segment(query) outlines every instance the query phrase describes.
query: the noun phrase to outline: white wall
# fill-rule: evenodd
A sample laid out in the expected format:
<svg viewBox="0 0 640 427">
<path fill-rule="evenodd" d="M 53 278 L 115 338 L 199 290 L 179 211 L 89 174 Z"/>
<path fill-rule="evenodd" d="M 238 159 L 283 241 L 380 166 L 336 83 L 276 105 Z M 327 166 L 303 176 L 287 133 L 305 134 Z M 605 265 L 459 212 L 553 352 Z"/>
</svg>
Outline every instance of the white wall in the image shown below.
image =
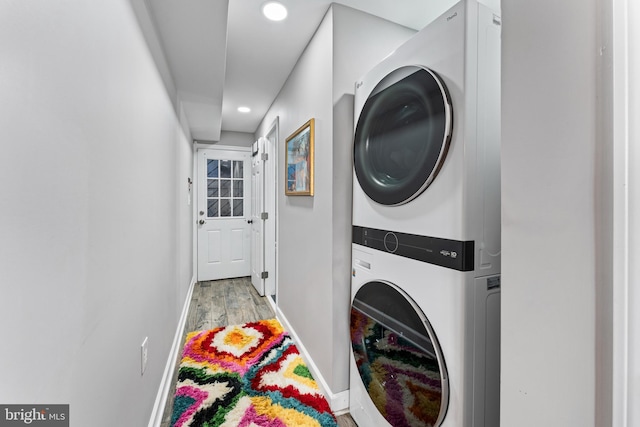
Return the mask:
<svg viewBox="0 0 640 427">
<path fill-rule="evenodd" d="M 282 188 L 278 190 L 278 245 L 279 249 L 278 276 L 278 306 L 292 326 L 320 371 L 331 392 L 338 393 L 348 389 L 348 356 L 349 352 L 348 319 L 350 272 L 351 219 L 350 215 L 351 153 L 352 111 L 349 107 L 356 79 L 410 36 L 414 31 L 342 6 L 333 5 L 325 17 L 278 96 L 257 130 L 256 136 L 266 135 L 275 118 L 279 116 L 280 130 L 278 169 L 283 175 L 285 170 L 285 139 L 310 118 L 315 118 L 315 197 L 286 197 Z M 333 118 L 338 113 L 342 119 L 339 124 Z"/>
<path fill-rule="evenodd" d="M 333 349 L 331 283 L 331 234 L 332 184 L 331 177 L 332 151 L 331 147 L 332 127 L 332 17 L 330 13 L 323 21 L 258 129 L 257 135 L 266 135 L 271 124 L 279 115 L 279 132 L 278 169 L 282 175 L 279 179 L 282 188 L 285 171 L 285 139 L 311 118 L 315 118 L 315 185 L 313 197 L 285 197 L 283 188 L 278 189 L 278 286 L 278 306 L 289 321 L 316 364 L 327 378 L 331 377 Z"/>
<path fill-rule="evenodd" d="M 140 27 L 146 42 L 148 49 L 152 56 L 159 72 L 161 76 L 167 92 L 175 105 L 177 102 L 177 92 L 171 71 L 164 53 L 162 45 L 155 27 L 155 23 L 151 16 L 147 2 L 149 0 L 129 0 L 137 19 L 139 27 Z M 185 129 L 188 133 L 188 128 Z"/>
<path fill-rule="evenodd" d="M 195 140 L 199 145 L 204 148 L 212 147 L 215 145 L 237 147 L 250 147 L 256 140 L 253 134 L 241 132 L 229 131 L 221 131 L 220 137 L 219 141 L 201 140 Z"/>
<path fill-rule="evenodd" d="M 256 140 L 253 134 L 241 132 L 225 131 L 221 131 L 220 141 L 216 142 L 215 144 L 227 146 L 242 147 L 250 147 Z"/>
<path fill-rule="evenodd" d="M 600 57 L 596 64 L 596 84 L 599 89 L 596 113 L 598 120 L 596 124 L 595 175 L 595 237 L 596 241 L 595 254 L 596 259 L 594 264 L 596 272 L 595 299 L 595 413 L 594 422 L 596 426 L 622 426 L 613 420 L 613 358 L 614 326 L 613 293 L 614 271 L 614 199 L 613 195 L 614 181 L 614 173 L 613 116 L 613 55 L 614 51 L 612 36 L 613 25 L 612 20 L 612 1 L 600 1 L 600 8 L 597 12 L 599 24 L 596 28 Z"/>
<path fill-rule="evenodd" d="M 194 255 L 194 221 L 193 217 L 196 200 L 195 188 L 194 153 L 195 148 L 189 129 L 189 125 L 184 110 L 180 108 L 178 112 L 180 126 L 176 128 L 175 159 L 177 170 L 175 183 L 177 212 L 176 233 L 177 278 L 178 292 L 176 300 L 176 309 L 179 314 L 183 309 L 191 281 L 195 280 L 194 269 L 196 261 Z"/>
<path fill-rule="evenodd" d="M 598 61 L 597 28 L 597 0 L 572 0 L 563 2 L 514 0 L 502 3 L 502 223 L 502 373 L 501 426 L 594 426 L 596 292 L 595 268 L 596 234 L 595 196 L 597 132 L 600 126 L 597 105 L 596 65 Z"/>
<path fill-rule="evenodd" d="M 335 3 L 332 7 L 333 17 L 333 124 L 332 165 L 332 228 L 333 232 L 331 252 L 332 256 L 332 299 L 333 361 L 331 365 L 331 383 L 336 391 L 349 389 L 348 380 L 349 371 L 348 358 L 351 351 L 349 332 L 352 223 L 352 172 L 354 119 L 353 102 L 356 82 L 386 56 L 416 33 L 415 31 L 392 23 L 385 20 Z"/>
<path fill-rule="evenodd" d="M 72 426 L 142 426 L 148 422 L 177 323 L 178 311 L 192 275 L 187 253 L 179 257 L 177 250 L 191 247 L 189 237 L 186 177 L 191 175 L 189 138 L 180 132 L 181 127 L 128 0 L 92 3 L 76 0 L 52 2 L 0 2 L 0 143 L 3 149 L 0 158 L 0 284 L 0 334 L 4 343 L 0 348 L 0 403 L 70 403 Z M 140 343 L 149 336 L 149 363 L 144 377 L 140 373 Z"/>
<path fill-rule="evenodd" d="M 385 20 L 339 4 L 332 5 L 334 13 L 334 35 L 333 54 L 334 58 L 333 69 L 334 78 L 333 87 L 333 97 L 335 103 L 345 94 L 353 95 L 355 91 L 355 82 L 403 43 L 416 33 L 414 30 L 394 24 Z M 374 30 L 379 27 L 379 31 Z"/>
</svg>

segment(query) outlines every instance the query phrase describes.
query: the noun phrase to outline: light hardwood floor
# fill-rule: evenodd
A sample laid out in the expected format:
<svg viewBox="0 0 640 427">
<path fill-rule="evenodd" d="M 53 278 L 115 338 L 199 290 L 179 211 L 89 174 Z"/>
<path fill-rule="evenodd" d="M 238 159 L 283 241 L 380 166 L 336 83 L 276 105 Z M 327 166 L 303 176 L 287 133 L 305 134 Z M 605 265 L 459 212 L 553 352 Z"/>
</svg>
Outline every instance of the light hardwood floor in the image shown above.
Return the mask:
<svg viewBox="0 0 640 427">
<path fill-rule="evenodd" d="M 183 343 L 188 332 L 211 329 L 222 326 L 244 323 L 276 317 L 266 297 L 260 297 L 251 284 L 249 277 L 243 278 L 196 283 L 193 293 L 182 341 Z M 171 417 L 173 406 L 173 397 L 177 380 L 177 370 L 180 357 L 178 357 L 178 361 L 174 370 L 172 385 L 166 404 L 161 427 L 170 427 Z M 348 414 L 337 416 L 339 427 L 358 427 Z"/>
</svg>

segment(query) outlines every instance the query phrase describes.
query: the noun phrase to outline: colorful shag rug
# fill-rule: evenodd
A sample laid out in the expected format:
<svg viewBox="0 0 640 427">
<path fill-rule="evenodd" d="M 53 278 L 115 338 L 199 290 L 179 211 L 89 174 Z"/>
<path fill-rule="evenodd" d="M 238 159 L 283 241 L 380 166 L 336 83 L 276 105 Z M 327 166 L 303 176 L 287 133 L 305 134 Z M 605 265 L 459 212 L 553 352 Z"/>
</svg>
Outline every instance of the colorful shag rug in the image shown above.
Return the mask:
<svg viewBox="0 0 640 427">
<path fill-rule="evenodd" d="M 305 364 L 292 340 L 276 319 L 271 319 L 188 334 L 182 356 L 174 401 L 171 427 L 304 427 L 308 426 L 337 427 L 336 419 Z"/>
</svg>

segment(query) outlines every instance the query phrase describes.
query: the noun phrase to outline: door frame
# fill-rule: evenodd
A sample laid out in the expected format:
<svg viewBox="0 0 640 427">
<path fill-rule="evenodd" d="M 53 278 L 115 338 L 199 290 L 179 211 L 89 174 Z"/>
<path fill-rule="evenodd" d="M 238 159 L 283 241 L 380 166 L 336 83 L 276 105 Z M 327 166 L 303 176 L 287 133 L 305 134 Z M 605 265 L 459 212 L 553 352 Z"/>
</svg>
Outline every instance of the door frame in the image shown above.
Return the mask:
<svg viewBox="0 0 640 427">
<path fill-rule="evenodd" d="M 278 221 L 279 217 L 278 212 L 278 205 L 279 171 L 278 173 L 280 140 L 279 129 L 279 116 L 276 116 L 268 129 L 266 135 L 262 137 L 268 141 L 271 135 L 273 135 L 274 144 L 265 143 L 265 151 L 269 157 L 265 165 L 264 171 L 265 175 L 265 194 L 263 194 L 265 209 L 269 214 L 270 218 L 265 224 L 264 230 L 265 266 L 265 270 L 270 272 L 268 277 L 265 282 L 265 294 L 273 309 L 277 312 L 278 290 L 278 259 L 279 255 L 278 242 Z M 270 296 L 275 294 L 275 300 Z M 273 251 L 268 250 L 270 247 Z M 269 198 L 266 194 L 270 194 Z"/>
<path fill-rule="evenodd" d="M 612 0 L 613 63 L 613 72 L 613 179 L 613 282 L 611 315 L 613 324 L 612 425 L 623 427 L 634 425 L 640 413 L 634 405 L 640 394 L 640 380 L 633 375 L 639 369 L 640 342 L 634 338 L 640 329 L 640 317 L 632 310 L 640 300 L 640 294 L 634 285 L 640 276 L 640 267 L 631 261 L 640 251 L 640 222 L 638 218 L 640 211 L 640 175 L 631 165 L 637 165 L 640 160 L 640 149 L 631 142 L 640 134 L 640 126 L 629 118 L 637 116 L 640 105 L 640 81 L 636 74 L 640 61 L 637 50 L 640 45 L 640 32 L 630 24 L 640 18 L 640 6 L 631 0 Z"/>
<path fill-rule="evenodd" d="M 263 275 L 267 270 L 265 264 L 265 239 L 264 235 L 266 219 L 262 217 L 261 213 L 266 212 L 264 200 L 265 174 L 265 160 L 263 156 L 264 151 L 262 138 L 260 138 L 252 145 L 251 170 L 251 233 L 251 282 L 254 287 L 261 296 L 265 296 L 265 279 Z M 256 180 L 256 170 L 258 175 Z"/>
</svg>

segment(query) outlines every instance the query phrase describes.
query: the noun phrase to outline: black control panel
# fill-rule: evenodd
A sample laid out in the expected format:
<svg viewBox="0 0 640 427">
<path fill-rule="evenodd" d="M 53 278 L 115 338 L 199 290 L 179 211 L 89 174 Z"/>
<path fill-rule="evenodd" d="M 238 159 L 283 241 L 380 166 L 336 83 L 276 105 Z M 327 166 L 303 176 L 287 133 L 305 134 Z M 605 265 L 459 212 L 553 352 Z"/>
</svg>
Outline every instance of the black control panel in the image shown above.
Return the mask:
<svg viewBox="0 0 640 427">
<path fill-rule="evenodd" d="M 353 243 L 396 255 L 436 265 L 461 271 L 474 271 L 474 241 L 461 241 L 403 233 L 362 227 L 353 225 Z"/>
</svg>

